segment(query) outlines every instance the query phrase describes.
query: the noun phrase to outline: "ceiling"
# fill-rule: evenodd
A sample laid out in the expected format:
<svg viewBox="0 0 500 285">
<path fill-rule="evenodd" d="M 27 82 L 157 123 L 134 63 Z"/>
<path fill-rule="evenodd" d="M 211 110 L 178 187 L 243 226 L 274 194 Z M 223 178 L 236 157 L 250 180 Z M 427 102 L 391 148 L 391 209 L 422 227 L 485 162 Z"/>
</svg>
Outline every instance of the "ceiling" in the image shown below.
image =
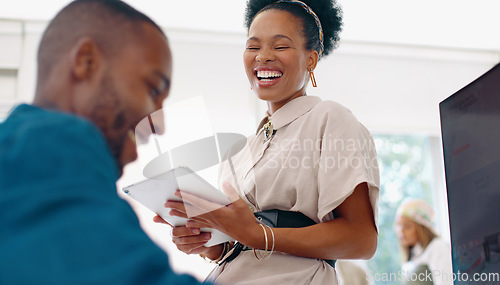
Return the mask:
<svg viewBox="0 0 500 285">
<path fill-rule="evenodd" d="M 500 1 L 495 0 L 382 0 L 338 0 L 344 11 L 344 30 L 341 36 L 346 41 L 385 43 L 420 46 L 496 51 L 500 51 L 500 18 L 497 13 L 500 9 Z M 165 28 L 199 30 L 239 33 L 244 33 L 243 17 L 246 0 L 192 0 L 188 1 L 158 0 L 124 0 L 147 14 Z M 47 1 L 33 0 L 0 0 L 0 19 L 17 19 L 48 20 L 70 0 L 51 0 Z"/>
</svg>

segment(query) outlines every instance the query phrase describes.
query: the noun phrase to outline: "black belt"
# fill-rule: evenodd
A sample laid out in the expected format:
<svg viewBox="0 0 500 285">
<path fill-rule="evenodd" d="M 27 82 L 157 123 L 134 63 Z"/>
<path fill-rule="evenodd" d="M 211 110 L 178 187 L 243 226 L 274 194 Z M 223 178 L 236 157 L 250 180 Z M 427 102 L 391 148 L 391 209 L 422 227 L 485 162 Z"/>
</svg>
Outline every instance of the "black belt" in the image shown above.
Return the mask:
<svg viewBox="0 0 500 285">
<path fill-rule="evenodd" d="M 303 213 L 291 211 L 286 211 L 273 209 L 254 213 L 255 217 L 264 224 L 270 227 L 277 228 L 297 228 L 310 226 L 316 224 L 316 222 L 305 215 Z M 233 251 L 223 262 L 229 262 L 235 259 L 242 251 L 251 250 L 251 248 L 244 245 L 240 243 L 236 242 L 234 246 Z M 325 260 L 328 264 L 335 268 L 336 260 Z"/>
</svg>

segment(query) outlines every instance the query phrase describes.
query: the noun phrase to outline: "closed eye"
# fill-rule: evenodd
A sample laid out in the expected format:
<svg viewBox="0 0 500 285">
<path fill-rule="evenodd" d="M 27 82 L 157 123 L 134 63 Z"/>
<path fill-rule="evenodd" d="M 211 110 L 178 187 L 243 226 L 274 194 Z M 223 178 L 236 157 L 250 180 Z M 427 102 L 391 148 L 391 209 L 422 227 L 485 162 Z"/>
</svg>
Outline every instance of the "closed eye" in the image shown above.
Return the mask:
<svg viewBox="0 0 500 285">
<path fill-rule="evenodd" d="M 149 89 L 149 94 L 151 98 L 155 99 L 159 97 L 161 93 L 160 89 L 153 84 L 149 83 L 147 84 Z"/>
<path fill-rule="evenodd" d="M 151 97 L 156 99 L 160 94 L 161 93 L 159 89 L 155 88 L 153 88 L 150 93 Z"/>
</svg>

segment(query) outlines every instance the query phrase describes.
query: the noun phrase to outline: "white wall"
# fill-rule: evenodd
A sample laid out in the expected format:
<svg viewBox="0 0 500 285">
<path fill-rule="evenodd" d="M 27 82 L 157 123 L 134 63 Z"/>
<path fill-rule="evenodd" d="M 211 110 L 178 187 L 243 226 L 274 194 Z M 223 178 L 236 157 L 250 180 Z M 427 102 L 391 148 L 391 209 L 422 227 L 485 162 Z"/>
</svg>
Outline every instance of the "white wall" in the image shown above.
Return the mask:
<svg viewBox="0 0 500 285">
<path fill-rule="evenodd" d="M 464 50 L 363 42 L 345 41 L 331 56 L 321 61 L 315 73 L 319 88 L 309 88 L 308 93 L 341 102 L 350 108 L 370 130 L 385 132 L 415 132 L 439 134 L 439 124 L 438 103 L 489 69 L 500 60 L 500 50 Z M 167 104 L 195 96 L 203 95 L 213 115 L 214 124 L 222 128 L 241 127 L 241 121 L 226 120 L 228 114 L 244 118 L 245 131 L 250 131 L 252 122 L 263 113 L 262 104 L 256 101 L 250 90 L 242 64 L 242 56 L 245 39 L 244 33 L 228 32 L 212 32 L 166 28 L 174 55 L 174 69 L 173 88 Z M 0 68 L 18 74 L 14 95 L 0 97 L 0 112 L 4 111 L 15 102 L 32 100 L 35 80 L 35 55 L 39 38 L 46 22 L 28 21 L 0 20 Z M 222 112 L 227 116 L 216 116 Z"/>
</svg>

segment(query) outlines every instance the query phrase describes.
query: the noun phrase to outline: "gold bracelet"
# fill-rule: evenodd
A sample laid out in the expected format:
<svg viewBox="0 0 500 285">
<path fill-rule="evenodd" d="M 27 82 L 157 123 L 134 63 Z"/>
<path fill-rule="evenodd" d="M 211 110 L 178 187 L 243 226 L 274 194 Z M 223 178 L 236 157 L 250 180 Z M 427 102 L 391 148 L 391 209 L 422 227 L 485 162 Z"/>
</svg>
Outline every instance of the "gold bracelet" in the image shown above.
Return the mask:
<svg viewBox="0 0 500 285">
<path fill-rule="evenodd" d="M 262 228 L 264 232 L 265 240 L 265 250 L 264 255 L 260 256 L 260 252 L 258 256 L 254 247 L 253 251 L 255 256 L 257 260 L 262 260 L 267 256 L 268 248 L 268 239 L 267 232 L 264 225 L 263 224 L 259 224 Z"/>
<path fill-rule="evenodd" d="M 224 256 L 228 251 L 229 247 L 229 243 L 227 242 L 223 244 L 223 248 L 220 256 L 216 259 L 212 260 L 203 254 L 200 254 L 201 257 L 207 261 L 211 263 L 217 263 L 222 260 L 222 259 Z"/>
<path fill-rule="evenodd" d="M 269 258 L 272 254 L 274 252 L 275 244 L 275 238 L 274 233 L 271 227 L 266 225 L 269 229 L 271 231 L 272 241 L 272 245 L 271 250 L 267 258 Z"/>
</svg>

